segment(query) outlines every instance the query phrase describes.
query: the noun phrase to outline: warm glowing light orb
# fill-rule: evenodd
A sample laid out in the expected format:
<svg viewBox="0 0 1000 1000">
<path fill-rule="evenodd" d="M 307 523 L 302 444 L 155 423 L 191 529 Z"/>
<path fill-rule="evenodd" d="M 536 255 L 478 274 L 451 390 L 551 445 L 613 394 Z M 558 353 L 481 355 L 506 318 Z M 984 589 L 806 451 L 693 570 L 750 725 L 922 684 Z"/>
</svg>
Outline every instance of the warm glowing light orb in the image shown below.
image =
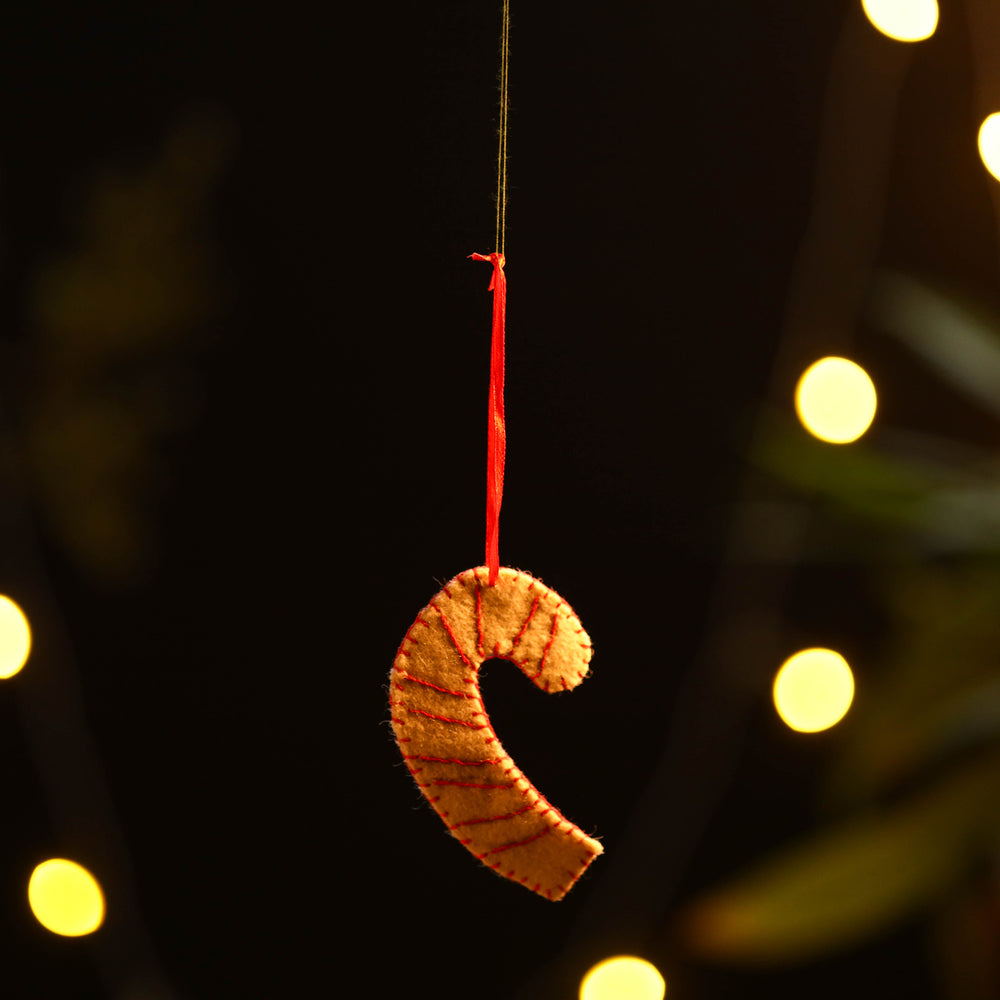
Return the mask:
<svg viewBox="0 0 1000 1000">
<path fill-rule="evenodd" d="M 817 732 L 830 728 L 844 717 L 852 702 L 854 694 L 854 681 L 852 671 L 844 658 L 832 649 L 810 648 L 796 653 L 783 663 L 776 675 L 773 686 L 773 700 L 779 715 L 790 728 L 800 732 Z"/>
<path fill-rule="evenodd" d="M 95 932 L 103 922 L 105 907 L 102 890 L 93 875 L 79 864 L 65 859 L 50 859 L 39 864 L 34 870 L 29 880 L 28 891 L 29 904 L 36 919 L 49 931 L 64 936 L 80 936 Z"/>
<path fill-rule="evenodd" d="M 632 956 L 617 956 L 605 960 L 591 968 L 582 980 L 579 993 L 579 1000 L 663 1000 L 666 993 L 666 982 L 655 966 L 640 958 Z"/>
<path fill-rule="evenodd" d="M 923 40 L 930 37 L 935 32 L 938 21 L 939 12 L 937 0 L 862 0 L 862 7 L 870 22 L 881 32 L 891 38 L 899 41 L 912 42 Z"/>
<path fill-rule="evenodd" d="M 876 411 L 877 397 L 873 382 L 863 368 L 848 359 L 836 357 L 825 357 L 811 365 L 800 378 L 795 391 L 795 406 L 799 418 L 806 430 L 823 441 L 834 443 L 849 443 L 859 438 L 871 425 Z"/>
<path fill-rule="evenodd" d="M 31 646 L 31 631 L 26 617 L 18 605 L 8 597 L 0 595 L 0 679 L 10 678 L 22 669 L 29 655 Z"/>
<path fill-rule="evenodd" d="M 1000 112 L 989 115 L 983 122 L 978 133 L 978 144 L 980 155 L 984 164 L 993 177 L 1000 180 Z"/>
</svg>

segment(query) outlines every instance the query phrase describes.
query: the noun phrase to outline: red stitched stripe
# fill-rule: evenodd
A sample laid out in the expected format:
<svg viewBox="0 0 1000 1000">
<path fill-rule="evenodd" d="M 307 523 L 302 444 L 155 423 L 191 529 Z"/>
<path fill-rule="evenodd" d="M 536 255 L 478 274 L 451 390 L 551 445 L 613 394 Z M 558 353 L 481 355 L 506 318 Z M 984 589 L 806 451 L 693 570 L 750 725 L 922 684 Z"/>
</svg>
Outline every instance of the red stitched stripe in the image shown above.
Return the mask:
<svg viewBox="0 0 1000 1000">
<path fill-rule="evenodd" d="M 478 724 L 467 721 L 438 715 L 419 709 L 412 708 L 404 706 L 409 713 L 421 715 L 442 722 L 461 725 L 470 728 L 480 730 L 488 728 L 486 725 Z"/>
<path fill-rule="evenodd" d="M 540 676 L 544 668 L 546 659 L 550 649 L 554 641 L 556 635 L 558 620 L 558 613 L 553 615 L 552 625 L 549 639 L 543 651 L 538 670 L 534 676 L 536 678 Z"/>
<path fill-rule="evenodd" d="M 521 841 L 505 844 L 487 851 L 484 856 L 497 853 L 521 846 L 525 845 L 541 837 L 550 832 L 551 828 L 547 827 L 538 833 Z"/>
<path fill-rule="evenodd" d="M 398 672 L 403 680 L 407 680 L 433 689 L 441 693 L 468 699 L 475 699 L 474 695 L 449 689 L 430 683 L 430 682 L 399 670 Z"/>
<path fill-rule="evenodd" d="M 535 596 L 530 610 L 519 632 L 515 637 L 512 644 L 512 648 L 517 646 L 525 633 L 536 611 L 539 601 L 538 596 Z"/>
<path fill-rule="evenodd" d="M 462 660 L 465 665 L 472 668 L 472 664 L 461 647 L 449 623 L 439 608 L 432 603 L 431 606 L 438 613 L 441 622 L 446 630 Z"/>
<path fill-rule="evenodd" d="M 435 779 L 428 784 L 439 786 L 451 786 L 487 789 L 512 788 L 512 783 L 495 784 L 462 782 L 453 780 Z"/>
<path fill-rule="evenodd" d="M 500 758 L 471 761 L 422 755 L 404 755 L 404 759 L 414 759 L 429 762 L 437 762 L 461 765 L 466 766 L 475 766 L 500 764 L 504 762 L 504 758 Z"/>
<path fill-rule="evenodd" d="M 464 826 L 511 819 L 533 809 L 535 804 L 531 804 L 511 813 L 467 820 L 456 823 L 451 829 Z"/>
</svg>

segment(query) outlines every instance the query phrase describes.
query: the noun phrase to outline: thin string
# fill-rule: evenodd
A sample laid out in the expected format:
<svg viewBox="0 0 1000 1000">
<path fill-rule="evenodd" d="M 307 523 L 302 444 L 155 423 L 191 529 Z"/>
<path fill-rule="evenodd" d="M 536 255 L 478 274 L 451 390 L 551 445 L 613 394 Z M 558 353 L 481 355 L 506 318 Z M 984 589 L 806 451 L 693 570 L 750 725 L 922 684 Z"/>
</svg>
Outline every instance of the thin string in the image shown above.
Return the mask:
<svg viewBox="0 0 1000 1000">
<path fill-rule="evenodd" d="M 507 144 L 508 122 L 508 72 L 509 50 L 509 0 L 503 0 L 500 71 L 500 111 L 497 174 L 496 233 L 496 252 L 503 254 L 505 250 L 505 241 L 507 189 Z"/>
</svg>

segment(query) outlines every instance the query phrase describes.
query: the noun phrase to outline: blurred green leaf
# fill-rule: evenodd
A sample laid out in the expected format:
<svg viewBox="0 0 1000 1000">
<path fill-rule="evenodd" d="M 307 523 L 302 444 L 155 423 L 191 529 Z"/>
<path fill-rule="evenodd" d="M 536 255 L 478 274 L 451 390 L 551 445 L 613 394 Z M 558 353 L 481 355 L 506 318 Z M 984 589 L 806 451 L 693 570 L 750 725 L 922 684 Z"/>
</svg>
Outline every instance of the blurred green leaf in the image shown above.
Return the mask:
<svg viewBox="0 0 1000 1000">
<path fill-rule="evenodd" d="M 1000 738 L 1000 613 L 1000 567 L 989 562 L 949 567 L 922 565 L 882 574 L 881 586 L 891 617 L 890 637 L 877 669 L 867 669 L 830 769 L 828 796 L 840 806 L 863 803 L 974 745 Z"/>
<path fill-rule="evenodd" d="M 860 515 L 895 525 L 915 526 L 919 524 L 923 504 L 936 483 L 926 471 L 889 457 L 860 444 L 847 447 L 819 442 L 798 425 L 774 415 L 765 422 L 749 457 L 751 462 L 804 494 L 806 498 L 827 498 Z"/>
<path fill-rule="evenodd" d="M 861 942 L 937 899 L 995 842 L 1000 802 L 996 787 L 1000 774 L 1000 754 L 973 763 L 903 804 L 866 815 L 812 837 L 691 905 L 681 916 L 681 932 L 695 953 L 715 960 L 766 964 L 805 960 Z"/>
<path fill-rule="evenodd" d="M 981 307 L 965 302 L 901 273 L 884 271 L 874 281 L 871 299 L 871 314 L 875 322 L 924 359 L 943 377 L 995 414 L 1000 414 L 1000 323 Z"/>
<path fill-rule="evenodd" d="M 757 466 L 800 493 L 801 502 L 819 501 L 847 515 L 896 532 L 882 537 L 881 549 L 896 543 L 900 534 L 907 534 L 921 549 L 939 552 L 1000 551 L 1000 468 L 993 457 L 970 452 L 968 447 L 955 446 L 953 455 L 946 454 L 950 445 L 918 435 L 884 431 L 868 440 L 844 446 L 818 442 L 788 417 L 783 420 L 776 415 L 764 424 L 750 457 Z"/>
<path fill-rule="evenodd" d="M 169 480 L 161 450 L 162 437 L 189 422 L 198 408 L 192 371 L 195 352 L 213 337 L 213 327 L 228 294 L 217 263 L 209 200 L 228 157 L 232 140 L 230 123 L 220 115 L 195 113 L 179 118 L 155 155 L 143 165 L 101 167 L 83 195 L 76 246 L 45 263 L 35 277 L 30 304 L 31 354 L 25 366 L 32 377 L 17 386 L 22 402 L 18 419 L 32 487 L 47 527 L 92 581 L 117 585 L 133 581 L 149 572 L 154 551 L 153 500 Z"/>
</svg>

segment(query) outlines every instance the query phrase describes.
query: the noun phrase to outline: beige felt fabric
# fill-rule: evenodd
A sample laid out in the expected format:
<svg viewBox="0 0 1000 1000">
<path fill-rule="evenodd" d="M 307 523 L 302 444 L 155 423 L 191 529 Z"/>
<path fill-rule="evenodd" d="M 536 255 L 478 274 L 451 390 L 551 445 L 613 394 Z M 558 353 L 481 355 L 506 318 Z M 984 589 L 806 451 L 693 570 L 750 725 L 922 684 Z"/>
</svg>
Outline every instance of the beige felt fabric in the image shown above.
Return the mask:
<svg viewBox="0 0 1000 1000">
<path fill-rule="evenodd" d="M 603 848 L 553 808 L 514 764 L 491 727 L 478 687 L 478 670 L 490 658 L 510 659 L 543 691 L 571 690 L 586 677 L 592 652 L 590 640 L 571 608 L 555 592 L 526 573 L 503 567 L 493 588 L 488 584 L 488 569 L 479 567 L 457 575 L 424 607 L 402 642 L 390 676 L 392 724 L 404 758 L 417 783 L 455 837 L 490 868 L 552 900 L 561 899 Z"/>
</svg>

